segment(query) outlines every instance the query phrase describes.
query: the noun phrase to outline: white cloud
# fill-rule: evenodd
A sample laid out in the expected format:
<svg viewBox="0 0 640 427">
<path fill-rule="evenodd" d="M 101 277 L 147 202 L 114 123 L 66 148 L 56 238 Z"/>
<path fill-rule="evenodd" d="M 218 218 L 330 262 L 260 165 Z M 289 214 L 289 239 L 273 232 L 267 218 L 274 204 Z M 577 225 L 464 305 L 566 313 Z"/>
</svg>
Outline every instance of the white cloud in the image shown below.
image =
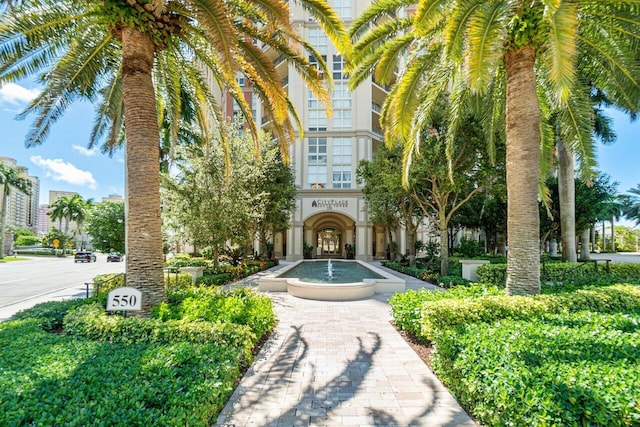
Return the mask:
<svg viewBox="0 0 640 427">
<path fill-rule="evenodd" d="M 76 145 L 72 145 L 72 148 L 76 151 L 86 156 L 91 157 L 99 153 L 99 151 L 97 147 L 91 148 L 93 149 L 88 149 L 84 147 Z"/>
<path fill-rule="evenodd" d="M 61 181 L 76 185 L 87 187 L 91 189 L 97 189 L 96 181 L 91 172 L 78 169 L 73 164 L 65 162 L 61 159 L 45 159 L 40 156 L 33 156 L 29 158 L 33 163 L 41 167 L 44 171 L 46 177 L 50 177 L 55 181 Z"/>
<path fill-rule="evenodd" d="M 9 104 L 18 105 L 30 102 L 32 100 L 40 93 L 40 89 L 29 89 L 14 83 L 8 83 L 0 86 L 0 104 Z"/>
</svg>

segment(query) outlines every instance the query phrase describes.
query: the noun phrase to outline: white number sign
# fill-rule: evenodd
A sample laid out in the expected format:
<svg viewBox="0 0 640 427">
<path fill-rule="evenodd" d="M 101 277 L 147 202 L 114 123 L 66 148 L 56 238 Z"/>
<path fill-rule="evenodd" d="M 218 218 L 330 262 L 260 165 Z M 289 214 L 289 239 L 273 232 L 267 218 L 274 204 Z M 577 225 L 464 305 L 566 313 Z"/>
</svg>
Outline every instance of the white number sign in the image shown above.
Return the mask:
<svg viewBox="0 0 640 427">
<path fill-rule="evenodd" d="M 106 310 L 109 311 L 136 311 L 141 310 L 141 292 L 135 288 L 127 287 L 120 287 L 109 292 Z"/>
</svg>

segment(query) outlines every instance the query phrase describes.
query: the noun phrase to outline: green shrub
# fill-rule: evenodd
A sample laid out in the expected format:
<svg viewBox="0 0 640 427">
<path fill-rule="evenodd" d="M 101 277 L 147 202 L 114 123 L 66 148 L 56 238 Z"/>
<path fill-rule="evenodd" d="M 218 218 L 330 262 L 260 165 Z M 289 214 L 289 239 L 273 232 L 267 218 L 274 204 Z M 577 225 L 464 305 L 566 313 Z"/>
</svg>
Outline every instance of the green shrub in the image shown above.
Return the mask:
<svg viewBox="0 0 640 427">
<path fill-rule="evenodd" d="M 165 289 L 178 288 L 190 288 L 193 284 L 193 279 L 191 274 L 187 273 L 168 273 L 164 275 L 165 285 Z"/>
<path fill-rule="evenodd" d="M 92 300 L 82 299 L 69 299 L 71 300 L 43 302 L 27 309 L 17 312 L 11 318 L 11 320 L 31 319 L 36 321 L 37 325 L 44 330 L 49 332 L 62 328 L 63 324 L 63 319 L 68 311 L 81 305 L 92 302 Z"/>
<path fill-rule="evenodd" d="M 446 276 L 438 276 L 436 280 L 439 286 L 446 289 L 452 288 L 456 286 L 469 286 L 472 282 L 459 276 Z"/>
<path fill-rule="evenodd" d="M 420 336 L 421 325 L 420 320 L 422 304 L 426 302 L 452 298 L 465 298 L 476 297 L 484 295 L 497 295 L 505 292 L 495 287 L 486 286 L 479 284 L 473 284 L 467 287 L 455 287 L 445 292 L 436 290 L 421 289 L 416 291 L 412 290 L 394 294 L 389 301 L 395 325 L 399 328 L 407 331 L 418 337 Z"/>
<path fill-rule="evenodd" d="M 459 242 L 455 249 L 455 252 L 466 258 L 472 258 L 480 256 L 485 253 L 484 246 L 484 242 L 466 238 L 467 237 L 462 237 Z"/>
<path fill-rule="evenodd" d="M 495 286 L 504 287 L 506 282 L 506 274 L 507 264 L 489 264 L 484 264 L 477 267 L 476 274 L 480 283 L 490 284 Z"/>
<path fill-rule="evenodd" d="M 121 274 L 106 274 L 95 276 L 93 280 L 94 294 L 98 294 L 105 297 L 111 290 L 125 286 L 125 274 L 119 273 Z M 165 286 L 166 289 L 177 288 L 190 288 L 193 284 L 191 275 L 187 273 L 168 273 L 164 274 Z"/>
<path fill-rule="evenodd" d="M 557 287 L 561 284 L 572 288 L 582 287 L 590 283 L 605 285 L 609 285 L 622 282 L 633 283 L 640 283 L 640 264 L 610 264 L 608 273 L 602 261 L 598 263 L 597 272 L 594 263 L 545 262 L 541 267 L 541 278 L 544 286 L 547 282 Z M 489 283 L 498 286 L 504 286 L 506 281 L 506 264 L 486 264 L 478 267 L 476 273 L 481 283 Z"/>
<path fill-rule="evenodd" d="M 219 286 L 227 284 L 233 282 L 235 279 L 235 275 L 228 273 L 222 273 L 218 274 L 209 274 L 201 276 L 196 279 L 196 285 L 199 286 L 201 285 L 206 286 Z"/>
<path fill-rule="evenodd" d="M 489 426 L 525 425 L 538 426 L 588 426 L 621 426 L 640 425 L 640 365 L 634 362 L 640 360 L 640 315 L 623 313 L 605 314 L 586 311 L 548 315 L 521 320 L 504 319 L 494 323 L 470 324 L 464 332 L 439 334 L 435 346 L 433 369 L 452 392 L 481 424 Z"/>
<path fill-rule="evenodd" d="M 112 290 L 121 287 L 125 286 L 125 274 L 102 274 L 94 277 L 93 281 L 94 285 L 94 295 L 100 294 L 101 295 L 106 295 Z"/>
<path fill-rule="evenodd" d="M 0 426 L 84 426 L 88 425 L 133 426 L 211 426 L 231 394 L 241 373 L 237 350 L 218 345 L 180 342 L 168 344 L 148 343 L 122 345 L 84 339 L 77 336 L 47 333 L 39 328 L 35 319 L 0 323 L 0 358 L 2 365 L 0 372 Z"/>
<path fill-rule="evenodd" d="M 237 350 L 238 354 L 246 361 L 250 360 L 252 349 L 256 341 L 256 336 L 248 326 L 224 322 L 216 322 L 181 320 L 164 320 L 135 317 L 125 318 L 121 316 L 108 314 L 100 304 L 91 304 L 78 307 L 67 314 L 64 319 L 64 330 L 67 334 L 100 341 L 129 345 L 144 343 L 175 343 L 179 342 L 200 343 L 212 343 Z"/>
<path fill-rule="evenodd" d="M 457 330 L 471 324 L 482 322 L 492 322 L 502 319 L 525 319 L 532 316 L 563 311 L 574 311 L 587 310 L 605 313 L 620 311 L 640 312 L 640 287 L 631 285 L 615 285 L 609 287 L 585 289 L 570 293 L 565 293 L 553 295 L 517 296 L 484 296 L 476 298 L 462 299 L 446 299 L 424 303 L 420 314 L 421 320 L 421 337 L 428 341 L 433 341 L 437 333 L 449 330 Z"/>
<path fill-rule="evenodd" d="M 207 288 L 196 288 L 189 292 L 182 292 L 179 296 L 171 295 L 170 299 L 175 303 L 171 305 L 163 304 L 156 314 L 160 319 L 182 319 L 187 321 L 228 322 L 247 326 L 253 331 L 257 338 L 261 337 L 275 326 L 275 316 L 271 299 L 249 288 L 245 287 L 226 291 Z"/>
<path fill-rule="evenodd" d="M 165 262 L 165 266 L 169 267 L 172 272 L 176 271 L 182 267 L 206 267 L 210 266 L 211 262 L 203 258 L 198 257 L 194 258 L 187 254 L 179 254 Z"/>
</svg>

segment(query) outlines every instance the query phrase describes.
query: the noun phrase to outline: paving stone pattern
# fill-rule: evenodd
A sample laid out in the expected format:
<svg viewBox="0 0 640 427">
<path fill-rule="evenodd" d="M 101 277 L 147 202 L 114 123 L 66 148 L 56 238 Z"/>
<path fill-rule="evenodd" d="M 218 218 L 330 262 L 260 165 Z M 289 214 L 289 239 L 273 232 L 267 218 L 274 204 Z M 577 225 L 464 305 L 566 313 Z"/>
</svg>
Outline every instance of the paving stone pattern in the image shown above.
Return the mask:
<svg viewBox="0 0 640 427">
<path fill-rule="evenodd" d="M 242 380 L 218 418 L 216 426 L 229 427 L 260 426 L 430 426 L 477 426 L 452 396 L 391 325 L 390 308 L 387 302 L 390 295 L 380 295 L 366 300 L 346 302 L 325 302 L 300 299 L 284 293 L 270 293 L 280 323 Z M 409 287 L 423 286 L 423 282 L 412 281 L 406 276 Z"/>
</svg>

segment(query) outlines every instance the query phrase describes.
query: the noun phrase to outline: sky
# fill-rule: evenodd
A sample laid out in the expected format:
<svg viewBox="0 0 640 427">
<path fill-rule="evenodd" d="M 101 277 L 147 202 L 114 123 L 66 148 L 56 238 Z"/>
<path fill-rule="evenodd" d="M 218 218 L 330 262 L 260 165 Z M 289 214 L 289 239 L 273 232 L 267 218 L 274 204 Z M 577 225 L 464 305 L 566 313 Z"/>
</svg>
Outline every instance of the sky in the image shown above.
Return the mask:
<svg viewBox="0 0 640 427">
<path fill-rule="evenodd" d="M 29 175 L 38 177 L 40 181 L 40 204 L 49 203 L 49 190 L 59 190 L 76 192 L 86 199 L 93 198 L 97 203 L 112 193 L 124 196 L 124 150 L 118 150 L 111 158 L 97 149 L 87 149 L 94 113 L 93 105 L 86 103 L 76 103 L 52 126 L 50 134 L 42 145 L 26 149 L 25 140 L 34 119 L 32 115 L 23 120 L 16 120 L 16 115 L 23 110 L 38 92 L 32 85 L 10 83 L 0 87 L 0 156 L 14 158 L 19 165 L 27 168 Z"/>
<path fill-rule="evenodd" d="M 38 92 L 34 85 L 9 83 L 0 88 L 0 156 L 12 157 L 22 166 L 26 167 L 30 175 L 40 177 L 40 203 L 48 203 L 49 190 L 77 191 L 84 199 L 93 198 L 96 202 L 111 194 L 124 195 L 124 151 L 120 150 L 110 157 L 96 149 L 88 150 L 87 148 L 94 112 L 92 105 L 85 103 L 75 103 L 53 127 L 47 139 L 40 147 L 25 148 L 25 139 L 34 117 L 29 117 L 20 122 L 14 118 Z M 607 114 L 612 118 L 617 139 L 614 143 L 606 146 L 598 142 L 597 149 L 598 169 L 610 175 L 613 181 L 618 183 L 618 193 L 623 194 L 640 184 L 640 118 L 632 123 L 621 111 L 607 110 Z M 624 225 L 633 226 L 633 222 L 623 221 Z"/>
</svg>

